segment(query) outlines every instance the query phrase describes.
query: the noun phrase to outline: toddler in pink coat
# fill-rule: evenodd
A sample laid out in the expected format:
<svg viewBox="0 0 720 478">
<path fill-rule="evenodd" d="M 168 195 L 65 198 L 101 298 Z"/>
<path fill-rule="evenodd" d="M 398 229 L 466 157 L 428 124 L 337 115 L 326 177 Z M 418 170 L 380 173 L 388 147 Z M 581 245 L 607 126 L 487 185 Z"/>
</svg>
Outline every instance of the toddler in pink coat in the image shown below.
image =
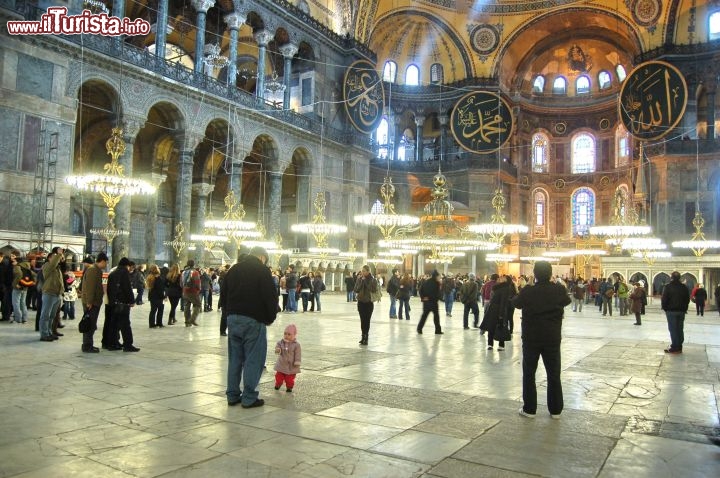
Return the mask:
<svg viewBox="0 0 720 478">
<path fill-rule="evenodd" d="M 286 385 L 286 392 L 292 392 L 294 386 L 296 374 L 300 372 L 301 356 L 301 345 L 296 341 L 297 331 L 295 324 L 290 324 L 285 329 L 283 339 L 277 342 L 274 352 L 278 355 L 275 367 L 275 390 L 279 390 L 284 381 Z"/>
</svg>

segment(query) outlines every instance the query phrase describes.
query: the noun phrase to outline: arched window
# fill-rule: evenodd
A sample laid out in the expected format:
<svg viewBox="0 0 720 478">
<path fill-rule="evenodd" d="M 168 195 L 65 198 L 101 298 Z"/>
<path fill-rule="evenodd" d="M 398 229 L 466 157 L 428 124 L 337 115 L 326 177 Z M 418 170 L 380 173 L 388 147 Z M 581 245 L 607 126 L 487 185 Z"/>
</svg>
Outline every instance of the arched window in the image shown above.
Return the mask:
<svg viewBox="0 0 720 478">
<path fill-rule="evenodd" d="M 615 168 L 626 166 L 630 163 L 630 135 L 623 124 L 619 124 L 616 130 L 616 147 Z"/>
<path fill-rule="evenodd" d="M 579 188 L 572 194 L 572 229 L 574 235 L 587 235 L 590 227 L 594 225 L 595 207 L 595 196 L 592 190 L 588 188 Z"/>
<path fill-rule="evenodd" d="M 370 213 L 373 214 L 384 214 L 384 206 L 379 199 L 375 201 L 371 207 L 371 209 Z"/>
<path fill-rule="evenodd" d="M 621 65 L 617 65 L 616 68 L 616 73 L 619 81 L 622 82 L 627 77 L 625 68 Z"/>
<path fill-rule="evenodd" d="M 580 133 L 573 138 L 572 143 L 572 173 L 576 174 L 581 173 L 586 173 L 595 171 L 595 139 L 589 133 Z"/>
<path fill-rule="evenodd" d="M 405 81 L 405 85 L 411 85 L 415 86 L 419 85 L 420 78 L 419 77 L 419 68 L 415 65 L 409 65 L 406 70 Z"/>
<path fill-rule="evenodd" d="M 577 77 L 576 84 L 576 94 L 580 95 L 581 94 L 586 94 L 590 93 L 590 81 L 588 77 L 584 75 Z"/>
<path fill-rule="evenodd" d="M 708 28 L 709 34 L 709 40 L 713 40 L 719 38 L 720 38 L 720 11 L 712 13 L 709 17 L 709 24 Z"/>
<path fill-rule="evenodd" d="M 611 81 L 611 76 L 609 72 L 602 70 L 598 75 L 598 81 L 599 89 L 601 90 L 606 89 L 611 87 L 612 79 Z"/>
<path fill-rule="evenodd" d="M 78 210 L 73 210 L 72 214 L 71 225 L 71 230 L 73 235 L 85 236 L 83 216 Z"/>
<path fill-rule="evenodd" d="M 539 189 L 534 192 L 534 206 L 533 211 L 534 235 L 539 236 L 546 236 L 547 210 L 547 195 L 543 190 Z"/>
<path fill-rule="evenodd" d="M 535 133 L 532 138 L 532 171 L 542 173 L 547 172 L 548 168 L 549 142 L 548 137 L 542 133 Z"/>
<path fill-rule="evenodd" d="M 383 71 L 383 81 L 394 83 L 396 82 L 397 66 L 396 62 L 390 61 L 386 61 Z"/>
<path fill-rule="evenodd" d="M 387 119 L 383 117 L 376 131 L 376 138 L 378 149 L 378 157 L 382 159 L 387 159 L 389 151 L 389 125 Z"/>
<path fill-rule="evenodd" d="M 442 83 L 444 80 L 444 72 L 442 64 L 436 63 L 431 65 L 430 74 L 431 79 L 431 83 Z"/>
<path fill-rule="evenodd" d="M 533 90 L 532 88 L 533 93 L 543 93 L 545 84 L 545 80 L 544 76 L 540 75 L 535 78 L 535 79 L 533 83 Z"/>
<path fill-rule="evenodd" d="M 562 95 L 566 94 L 567 87 L 567 83 L 565 78 L 561 77 L 557 77 L 554 81 L 553 84 L 553 88 L 552 93 L 558 95 Z"/>
</svg>

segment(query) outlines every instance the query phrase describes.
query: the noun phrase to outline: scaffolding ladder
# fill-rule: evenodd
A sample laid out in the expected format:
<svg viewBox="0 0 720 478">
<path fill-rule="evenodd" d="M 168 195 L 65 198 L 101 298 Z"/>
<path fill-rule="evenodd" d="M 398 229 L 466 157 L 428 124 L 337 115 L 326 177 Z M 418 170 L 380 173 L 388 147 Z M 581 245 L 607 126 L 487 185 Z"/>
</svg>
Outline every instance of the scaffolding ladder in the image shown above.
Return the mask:
<svg viewBox="0 0 720 478">
<path fill-rule="evenodd" d="M 48 133 L 43 126 L 39 134 L 37 152 L 37 160 L 34 181 L 33 210 L 33 225 L 31 237 L 31 247 L 35 247 L 39 254 L 43 251 L 48 252 L 54 237 L 54 222 L 56 187 L 56 179 L 58 152 L 58 146 L 59 132 Z"/>
</svg>

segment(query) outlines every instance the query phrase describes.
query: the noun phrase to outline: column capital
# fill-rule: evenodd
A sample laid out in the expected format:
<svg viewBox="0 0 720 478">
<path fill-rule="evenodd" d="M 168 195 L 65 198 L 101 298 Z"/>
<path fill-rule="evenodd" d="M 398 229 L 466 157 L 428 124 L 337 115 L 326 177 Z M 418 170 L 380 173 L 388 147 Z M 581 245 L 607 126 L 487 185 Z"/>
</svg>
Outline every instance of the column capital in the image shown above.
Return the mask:
<svg viewBox="0 0 720 478">
<path fill-rule="evenodd" d="M 255 40 L 259 46 L 264 47 L 274 38 L 274 35 L 268 31 L 263 29 L 258 31 L 253 34 Z"/>
<path fill-rule="evenodd" d="M 279 47 L 279 50 L 282 55 L 287 59 L 291 59 L 296 55 L 299 50 L 299 46 L 291 43 L 289 43 Z"/>
<path fill-rule="evenodd" d="M 121 122 L 121 126 L 123 130 L 123 137 L 125 141 L 130 143 L 134 142 L 135 138 L 146 122 L 146 118 L 131 116 L 124 116 Z"/>
<path fill-rule="evenodd" d="M 192 192 L 199 196 L 206 197 L 214 191 L 214 185 L 207 183 L 193 183 L 192 186 Z"/>
<path fill-rule="evenodd" d="M 416 125 L 417 126 L 421 126 L 423 125 L 426 118 L 425 116 L 421 115 L 416 115 L 414 120 Z"/>
<path fill-rule="evenodd" d="M 449 116 L 446 114 L 442 114 L 438 116 L 438 120 L 441 126 L 447 126 L 447 125 L 449 121 Z"/>
<path fill-rule="evenodd" d="M 166 174 L 155 173 L 151 173 L 146 176 L 146 177 L 149 182 L 158 186 L 165 182 L 167 178 Z"/>
<path fill-rule="evenodd" d="M 204 134 L 200 134 L 186 131 L 174 134 L 174 136 L 178 151 L 194 151 L 204 138 Z"/>
<path fill-rule="evenodd" d="M 229 29 L 233 29 L 237 30 L 241 28 L 241 26 L 245 23 L 247 19 L 247 15 L 238 12 L 234 12 L 229 14 L 224 17 L 225 22 L 228 26 Z"/>
<path fill-rule="evenodd" d="M 203 13 L 207 13 L 207 11 L 215 5 L 215 0 L 191 0 L 192 6 L 198 11 Z"/>
</svg>

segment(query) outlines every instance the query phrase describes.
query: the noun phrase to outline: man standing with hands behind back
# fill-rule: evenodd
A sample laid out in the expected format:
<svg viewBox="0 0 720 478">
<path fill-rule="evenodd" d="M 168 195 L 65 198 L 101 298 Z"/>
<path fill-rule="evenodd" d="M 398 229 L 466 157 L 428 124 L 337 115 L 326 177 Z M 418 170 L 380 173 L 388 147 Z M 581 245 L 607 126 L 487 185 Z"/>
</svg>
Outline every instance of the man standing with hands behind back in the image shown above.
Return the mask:
<svg viewBox="0 0 720 478">
<path fill-rule="evenodd" d="M 550 282 L 552 267 L 548 261 L 537 261 L 534 266 L 534 273 L 537 283 L 533 286 L 523 287 L 520 293 L 510 301 L 514 307 L 522 310 L 523 388 L 523 406 L 519 411 L 520 415 L 529 418 L 534 418 L 537 410 L 537 394 L 535 376 L 539 359 L 542 355 L 547 377 L 547 405 L 552 418 L 559 419 L 564 406 L 562 387 L 560 380 L 561 370 L 561 332 L 565 306 L 572 302 L 564 286 Z"/>
<path fill-rule="evenodd" d="M 253 247 L 249 253 L 229 269 L 221 286 L 219 303 L 223 315 L 227 315 L 228 337 L 227 400 L 230 407 L 241 403 L 243 409 L 264 406 L 264 400 L 258 398 L 259 394 L 257 389 L 266 359 L 267 349 L 267 336 L 266 327 L 274 322 L 279 308 L 275 285 L 270 271 L 266 265 L 269 255 L 263 247 Z M 241 379 L 245 388 L 240 390 Z"/>
<path fill-rule="evenodd" d="M 89 322 L 83 334 L 82 352 L 89 353 L 98 353 L 100 348 L 94 347 L 93 338 L 94 332 L 97 327 L 97 321 L 101 306 L 102 306 L 104 293 L 102 283 L 102 278 L 103 272 L 107 265 L 108 257 L 103 251 L 98 254 L 94 264 L 88 267 L 83 274 L 81 294 L 82 303 Z"/>
<path fill-rule="evenodd" d="M 684 340 L 684 321 L 690 301 L 690 293 L 686 285 L 681 282 L 681 274 L 677 271 L 671 272 L 671 280 L 663 289 L 661 301 L 661 306 L 666 315 L 671 341 L 671 345 L 663 351 L 666 353 L 671 354 L 681 354 Z"/>
</svg>

